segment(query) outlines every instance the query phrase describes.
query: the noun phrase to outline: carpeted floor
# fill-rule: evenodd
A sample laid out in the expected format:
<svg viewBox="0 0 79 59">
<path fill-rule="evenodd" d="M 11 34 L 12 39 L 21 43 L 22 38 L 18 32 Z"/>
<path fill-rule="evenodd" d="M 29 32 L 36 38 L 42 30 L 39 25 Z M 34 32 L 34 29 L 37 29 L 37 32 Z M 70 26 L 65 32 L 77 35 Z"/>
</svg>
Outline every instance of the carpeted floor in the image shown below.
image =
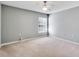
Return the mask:
<svg viewBox="0 0 79 59">
<path fill-rule="evenodd" d="M 0 56 L 3 57 L 70 57 L 70 56 L 74 57 L 79 56 L 79 45 L 78 45 L 71 43 L 68 42 L 64 40 L 54 38 L 44 37 L 42 38 L 36 38 L 32 40 L 20 42 L 15 44 L 10 45 L 2 47 L 1 49 L 0 47 Z"/>
</svg>

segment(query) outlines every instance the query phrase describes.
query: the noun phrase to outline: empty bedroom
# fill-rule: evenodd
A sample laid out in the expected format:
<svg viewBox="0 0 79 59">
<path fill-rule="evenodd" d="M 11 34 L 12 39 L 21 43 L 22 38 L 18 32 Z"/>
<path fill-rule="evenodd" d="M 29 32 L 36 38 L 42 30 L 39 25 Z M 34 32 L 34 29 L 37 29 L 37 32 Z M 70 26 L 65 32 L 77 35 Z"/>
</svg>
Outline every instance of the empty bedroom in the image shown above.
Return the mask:
<svg viewBox="0 0 79 59">
<path fill-rule="evenodd" d="M 79 57 L 79 1 L 0 1 L 0 57 Z"/>
</svg>

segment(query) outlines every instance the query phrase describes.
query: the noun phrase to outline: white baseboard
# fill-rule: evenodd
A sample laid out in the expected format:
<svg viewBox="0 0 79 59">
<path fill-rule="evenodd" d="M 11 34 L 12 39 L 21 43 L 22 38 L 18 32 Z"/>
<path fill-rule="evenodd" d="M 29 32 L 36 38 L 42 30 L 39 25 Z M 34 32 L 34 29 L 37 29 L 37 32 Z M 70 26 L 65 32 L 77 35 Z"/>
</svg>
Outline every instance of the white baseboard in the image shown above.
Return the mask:
<svg viewBox="0 0 79 59">
<path fill-rule="evenodd" d="M 8 45 L 20 42 L 29 40 L 36 39 L 36 38 L 28 38 L 30 39 L 26 39 L 15 41 L 7 43 L 4 43 L 0 45 L 0 47 L 7 45 Z M 57 36 L 52 36 L 55 38 L 61 40 L 63 40 L 70 43 L 74 44 L 79 45 L 79 43 L 72 41 L 62 38 Z M 38 38 L 42 38 L 40 37 L 39 37 Z"/>
<path fill-rule="evenodd" d="M 56 36 L 54 36 L 54 38 L 66 41 L 67 42 L 77 45 L 79 45 L 79 43 L 75 42 L 76 41 L 67 40 L 67 39 Z"/>
<path fill-rule="evenodd" d="M 4 43 L 0 45 L 2 47 L 3 46 L 12 44 L 20 42 L 26 41 L 38 38 L 42 38 L 40 37 L 34 37 L 36 38 L 32 38 L 24 39 L 20 40 L 7 43 Z"/>
<path fill-rule="evenodd" d="M 21 42 L 28 40 L 32 40 L 30 39 L 22 39 L 24 40 L 13 41 L 14 42 L 5 43 L 1 44 L 1 47 L 4 46 L 16 43 Z"/>
<path fill-rule="evenodd" d="M 1 44 L 1 47 L 7 45 L 17 43 L 21 41 L 12 41 L 14 42 L 5 43 Z"/>
<path fill-rule="evenodd" d="M 5 43 L 1 44 L 1 48 L 3 46 L 12 44 L 25 41 L 27 40 L 31 40 L 29 39 L 24 39 L 20 40 L 7 43 Z"/>
</svg>

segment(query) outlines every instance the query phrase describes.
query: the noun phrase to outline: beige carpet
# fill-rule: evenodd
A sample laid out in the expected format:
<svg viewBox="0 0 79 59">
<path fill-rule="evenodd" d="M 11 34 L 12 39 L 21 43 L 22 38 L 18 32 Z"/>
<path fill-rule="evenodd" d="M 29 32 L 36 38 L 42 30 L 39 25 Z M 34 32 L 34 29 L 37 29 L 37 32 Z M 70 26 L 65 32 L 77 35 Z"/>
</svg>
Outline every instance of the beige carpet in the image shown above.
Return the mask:
<svg viewBox="0 0 79 59">
<path fill-rule="evenodd" d="M 66 57 L 73 56 L 71 57 L 78 56 L 79 56 L 79 46 L 75 44 L 69 43 L 66 41 L 59 39 L 53 38 L 46 37 L 42 38 L 39 38 L 28 41 L 21 42 L 14 44 L 2 47 L 0 50 L 0 56 L 5 57 L 3 56 L 8 57 L 63 57 L 66 56 L 64 57 L 68 56 Z"/>
</svg>

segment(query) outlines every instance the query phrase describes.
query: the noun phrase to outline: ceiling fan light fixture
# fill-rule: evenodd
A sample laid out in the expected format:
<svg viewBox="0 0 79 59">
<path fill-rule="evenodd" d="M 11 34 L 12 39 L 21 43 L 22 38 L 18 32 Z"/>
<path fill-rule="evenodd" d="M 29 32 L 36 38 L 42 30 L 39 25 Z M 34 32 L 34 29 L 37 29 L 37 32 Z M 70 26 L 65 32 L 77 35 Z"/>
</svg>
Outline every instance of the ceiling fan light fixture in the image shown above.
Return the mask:
<svg viewBox="0 0 79 59">
<path fill-rule="evenodd" d="M 44 1 L 44 5 L 42 9 L 42 10 L 47 11 L 48 10 L 47 5 L 46 6 L 47 1 Z"/>
<path fill-rule="evenodd" d="M 47 11 L 48 9 L 45 5 L 42 9 L 42 10 Z"/>
</svg>

